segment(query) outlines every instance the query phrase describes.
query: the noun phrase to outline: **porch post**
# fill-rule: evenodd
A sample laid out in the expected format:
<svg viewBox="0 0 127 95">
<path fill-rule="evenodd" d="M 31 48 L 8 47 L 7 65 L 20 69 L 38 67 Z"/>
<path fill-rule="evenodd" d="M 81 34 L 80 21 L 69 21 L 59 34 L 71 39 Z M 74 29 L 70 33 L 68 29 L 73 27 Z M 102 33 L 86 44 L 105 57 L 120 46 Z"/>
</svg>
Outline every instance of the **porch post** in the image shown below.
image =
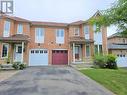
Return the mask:
<svg viewBox="0 0 127 95">
<path fill-rule="evenodd" d="M 75 64 L 75 43 L 73 43 L 73 61 Z"/>
<path fill-rule="evenodd" d="M 22 42 L 22 52 L 21 63 L 23 63 L 23 58 L 24 52 L 23 54 L 24 50 L 24 42 Z"/>
</svg>

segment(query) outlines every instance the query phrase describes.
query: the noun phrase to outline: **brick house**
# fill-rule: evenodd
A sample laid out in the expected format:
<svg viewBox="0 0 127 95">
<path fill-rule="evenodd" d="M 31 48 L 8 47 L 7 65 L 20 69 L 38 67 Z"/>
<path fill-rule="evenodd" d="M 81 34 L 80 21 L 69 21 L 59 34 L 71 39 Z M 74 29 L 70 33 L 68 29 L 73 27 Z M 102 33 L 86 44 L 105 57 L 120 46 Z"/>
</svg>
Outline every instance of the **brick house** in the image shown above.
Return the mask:
<svg viewBox="0 0 127 95">
<path fill-rule="evenodd" d="M 24 19 L 18 17 L 10 16 L 3 14 L 0 18 L 0 64 L 5 63 L 5 58 L 10 58 L 11 63 L 16 62 L 21 62 L 26 63 L 31 66 L 44 65 L 61 65 L 84 63 L 84 61 L 93 57 L 95 53 L 107 53 L 107 28 L 105 27 L 101 27 L 101 31 L 96 33 L 97 32 L 94 32 L 96 28 L 96 25 L 91 25 L 89 24 L 89 20 L 85 21 L 79 21 L 71 23 L 65 23 L 45 22 L 31 21 Z M 101 15 L 99 11 L 95 13 L 93 17 L 97 17 L 95 16 Z"/>
<path fill-rule="evenodd" d="M 117 56 L 117 63 L 119 67 L 127 67 L 127 38 L 122 36 L 119 32 L 117 33 L 116 33 L 108 37 L 108 52 L 109 54 L 113 54 Z"/>
</svg>

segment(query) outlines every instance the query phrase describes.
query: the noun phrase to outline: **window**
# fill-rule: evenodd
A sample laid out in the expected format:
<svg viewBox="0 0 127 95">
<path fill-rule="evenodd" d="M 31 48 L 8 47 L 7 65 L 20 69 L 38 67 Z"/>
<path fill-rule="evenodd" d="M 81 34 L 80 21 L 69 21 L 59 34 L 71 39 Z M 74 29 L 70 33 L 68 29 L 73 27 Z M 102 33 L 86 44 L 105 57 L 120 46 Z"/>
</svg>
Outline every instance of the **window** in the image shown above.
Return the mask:
<svg viewBox="0 0 127 95">
<path fill-rule="evenodd" d="M 31 53 L 34 53 L 34 50 L 31 50 Z"/>
<path fill-rule="evenodd" d="M 10 21 L 5 21 L 4 28 L 3 38 L 4 37 L 9 37 L 10 33 Z"/>
<path fill-rule="evenodd" d="M 39 53 L 39 50 L 36 50 L 35 53 Z"/>
<path fill-rule="evenodd" d="M 96 32 L 100 30 L 101 32 L 101 29 L 98 24 L 94 24 L 93 27 L 93 31 Z M 100 29 L 99 30 L 99 28 L 100 28 Z"/>
<path fill-rule="evenodd" d="M 98 45 L 96 45 L 95 44 L 94 49 L 95 54 L 98 54 Z"/>
<path fill-rule="evenodd" d="M 101 55 L 102 51 L 102 45 L 99 45 L 99 52 Z"/>
<path fill-rule="evenodd" d="M 57 29 L 56 32 L 56 43 L 61 44 L 65 43 L 64 42 L 64 29 Z"/>
<path fill-rule="evenodd" d="M 44 43 L 44 29 L 42 28 L 35 28 L 35 42 L 38 43 Z"/>
<path fill-rule="evenodd" d="M 79 31 L 80 33 L 79 28 L 74 28 L 74 36 L 79 36 L 80 35 Z"/>
<path fill-rule="evenodd" d="M 94 53 L 97 54 L 102 54 L 102 45 L 100 45 L 96 44 L 95 46 L 94 44 Z"/>
<path fill-rule="evenodd" d="M 88 45 L 86 45 L 86 55 L 87 57 L 90 56 L 90 46 Z"/>
<path fill-rule="evenodd" d="M 3 44 L 2 49 L 2 58 L 4 58 L 8 57 L 8 53 L 9 45 L 7 44 Z"/>
<path fill-rule="evenodd" d="M 22 34 L 23 32 L 23 25 L 22 24 L 18 24 L 17 29 L 17 34 Z"/>
<path fill-rule="evenodd" d="M 58 29 L 57 32 L 57 37 L 64 37 L 64 30 L 62 29 Z"/>
<path fill-rule="evenodd" d="M 85 26 L 84 28 L 84 32 L 85 34 L 89 34 L 89 26 Z"/>
</svg>

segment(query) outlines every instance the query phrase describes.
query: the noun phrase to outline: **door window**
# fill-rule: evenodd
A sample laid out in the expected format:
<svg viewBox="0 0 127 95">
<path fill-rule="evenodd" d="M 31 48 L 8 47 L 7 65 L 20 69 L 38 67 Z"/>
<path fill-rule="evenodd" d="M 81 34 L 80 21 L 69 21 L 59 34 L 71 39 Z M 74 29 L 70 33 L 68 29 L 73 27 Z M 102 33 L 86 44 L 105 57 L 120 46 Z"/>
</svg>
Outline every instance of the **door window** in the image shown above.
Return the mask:
<svg viewBox="0 0 127 95">
<path fill-rule="evenodd" d="M 8 56 L 8 51 L 9 45 L 7 44 L 3 44 L 2 51 L 2 58 L 4 58 Z"/>
</svg>

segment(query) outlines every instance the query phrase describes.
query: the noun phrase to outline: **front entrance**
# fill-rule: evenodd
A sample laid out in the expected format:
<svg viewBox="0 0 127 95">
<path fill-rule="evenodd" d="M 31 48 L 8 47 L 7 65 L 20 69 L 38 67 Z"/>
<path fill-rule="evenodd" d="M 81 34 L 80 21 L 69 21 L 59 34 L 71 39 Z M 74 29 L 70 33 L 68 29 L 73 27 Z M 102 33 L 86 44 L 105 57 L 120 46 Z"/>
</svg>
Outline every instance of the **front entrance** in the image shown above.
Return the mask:
<svg viewBox="0 0 127 95">
<path fill-rule="evenodd" d="M 81 61 L 81 45 L 76 45 L 75 48 L 75 61 Z"/>
<path fill-rule="evenodd" d="M 22 45 L 20 44 L 18 44 L 14 46 L 14 62 L 21 62 L 22 56 Z"/>
</svg>

